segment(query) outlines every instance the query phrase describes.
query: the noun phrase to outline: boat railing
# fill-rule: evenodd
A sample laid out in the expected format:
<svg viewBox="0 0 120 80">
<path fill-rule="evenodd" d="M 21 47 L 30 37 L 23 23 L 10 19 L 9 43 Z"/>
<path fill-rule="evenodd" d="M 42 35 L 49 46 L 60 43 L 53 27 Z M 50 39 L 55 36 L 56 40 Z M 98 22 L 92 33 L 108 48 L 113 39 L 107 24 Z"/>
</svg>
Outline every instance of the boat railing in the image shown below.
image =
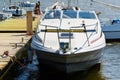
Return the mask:
<svg viewBox="0 0 120 80">
<path fill-rule="evenodd" d="M 84 32 L 85 32 L 88 44 L 89 47 L 90 45 L 89 41 L 89 37 L 87 33 L 88 32 L 96 32 L 97 34 L 98 30 L 98 21 L 96 24 L 86 25 L 85 26 L 84 20 L 81 26 L 70 27 L 70 31 L 72 31 L 72 28 L 77 28 L 77 29 L 75 29 L 79 31 L 81 29 L 78 29 L 79 28 L 83 27 L 84 29 L 80 31 Z M 90 30 L 88 30 L 85 28 L 90 26 L 95 26 L 94 29 Z M 70 40 L 69 39 L 71 45 L 71 38 L 69 38 Z"/>
<path fill-rule="evenodd" d="M 82 26 L 72 27 L 71 26 L 71 30 L 73 28 L 77 28 L 77 29 L 81 27 L 84 27 L 84 31 L 86 35 L 87 39 L 87 41 L 85 41 L 85 43 L 81 46 L 83 47 L 87 42 L 89 47 L 90 46 L 90 42 L 89 39 L 91 36 L 92 34 L 93 36 L 93 32 L 94 32 L 98 33 L 98 22 L 95 24 L 88 25 L 82 24 Z M 90 26 L 95 26 L 94 29 L 90 30 L 88 30 L 85 28 Z M 80 50 L 81 48 L 80 46 L 80 48 L 73 52 L 74 53 Z M 92 33 L 88 36 L 87 32 L 92 32 Z M 71 40 L 70 39 L 70 41 L 71 41 Z"/>
<path fill-rule="evenodd" d="M 70 27 L 70 30 L 73 28 L 78 28 L 83 27 L 85 29 L 83 29 L 86 35 L 87 40 L 88 44 L 88 46 L 90 46 L 89 39 L 87 32 L 88 32 L 86 28 L 86 26 L 84 22 L 85 21 L 82 21 L 82 25 L 80 26 L 74 27 Z M 71 48 L 71 36 L 69 36 L 70 50 Z M 71 33 L 72 32 L 70 32 L 70 33 Z"/>
<path fill-rule="evenodd" d="M 71 33 L 74 33 L 72 32 L 77 33 L 84 32 L 86 35 L 87 40 L 85 43 L 85 44 L 82 45 L 85 45 L 86 43 L 87 41 L 87 43 L 89 47 L 90 45 L 90 41 L 89 40 L 90 36 L 94 33 L 90 33 L 92 34 L 88 36 L 88 32 L 96 32 L 97 34 L 98 30 L 98 23 L 89 25 L 85 25 L 84 20 L 81 26 L 70 27 L 69 29 L 60 29 L 60 28 L 55 26 L 43 25 L 42 24 L 40 25 L 45 26 L 45 29 L 42 29 L 41 32 L 46 32 L 44 33 L 43 46 L 45 44 L 46 36 L 47 32 L 57 33 L 58 40 L 59 48 L 61 47 L 60 44 L 60 39 L 64 39 L 60 37 L 60 33 L 63 32 L 68 32 L 69 36 L 68 34 L 69 44 L 69 49 L 71 49 L 71 42 L 72 36 L 71 38 Z M 89 26 L 95 26 L 94 29 L 89 29 L 89 30 L 85 28 Z M 51 27 L 51 29 L 49 28 L 47 27 Z M 83 29 L 81 29 L 82 26 Z"/>
</svg>

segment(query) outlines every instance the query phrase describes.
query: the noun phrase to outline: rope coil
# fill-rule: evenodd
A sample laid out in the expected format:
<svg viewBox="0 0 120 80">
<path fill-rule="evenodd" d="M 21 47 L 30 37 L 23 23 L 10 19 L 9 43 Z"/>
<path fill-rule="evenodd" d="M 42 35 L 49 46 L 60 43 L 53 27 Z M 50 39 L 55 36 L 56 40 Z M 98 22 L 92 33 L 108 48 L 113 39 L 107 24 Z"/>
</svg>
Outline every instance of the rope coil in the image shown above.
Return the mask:
<svg viewBox="0 0 120 80">
<path fill-rule="evenodd" d="M 16 56 L 11 56 L 9 55 L 9 51 L 4 51 L 4 53 L 0 56 L 3 58 L 5 58 L 10 57 L 10 58 L 12 62 L 16 62 L 22 66 L 23 67 L 25 67 L 25 65 L 18 60 L 17 60 Z"/>
</svg>

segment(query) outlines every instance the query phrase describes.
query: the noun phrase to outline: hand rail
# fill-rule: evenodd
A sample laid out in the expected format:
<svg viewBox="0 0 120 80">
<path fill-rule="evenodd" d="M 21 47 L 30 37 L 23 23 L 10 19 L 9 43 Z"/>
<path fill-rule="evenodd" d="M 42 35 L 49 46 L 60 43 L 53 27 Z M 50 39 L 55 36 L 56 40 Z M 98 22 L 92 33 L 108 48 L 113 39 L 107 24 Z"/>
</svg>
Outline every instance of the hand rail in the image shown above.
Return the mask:
<svg viewBox="0 0 120 80">
<path fill-rule="evenodd" d="M 86 31 L 86 26 L 84 22 L 84 20 L 82 26 L 84 27 L 86 36 L 87 38 L 88 46 L 90 46 L 88 35 Z"/>
<path fill-rule="evenodd" d="M 46 31 L 45 31 L 44 36 L 43 47 L 45 42 L 46 36 Z M 45 30 L 46 30 L 47 30 L 47 26 L 45 26 Z"/>
</svg>

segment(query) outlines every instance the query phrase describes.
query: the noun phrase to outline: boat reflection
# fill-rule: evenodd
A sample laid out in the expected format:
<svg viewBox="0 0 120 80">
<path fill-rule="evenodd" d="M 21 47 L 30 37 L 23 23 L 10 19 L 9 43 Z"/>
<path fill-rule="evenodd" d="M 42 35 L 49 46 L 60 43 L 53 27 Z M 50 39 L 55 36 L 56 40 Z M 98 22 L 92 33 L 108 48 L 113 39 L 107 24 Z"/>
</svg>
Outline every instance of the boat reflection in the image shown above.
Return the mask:
<svg viewBox="0 0 120 80">
<path fill-rule="evenodd" d="M 55 70 L 50 68 L 49 66 L 45 67 L 46 66 L 41 66 L 39 79 L 37 80 L 105 80 L 105 79 L 101 72 L 100 73 L 101 68 L 101 64 L 96 64 L 96 65 L 92 67 L 89 71 L 78 72 L 67 74 L 59 71 L 55 71 Z"/>
</svg>

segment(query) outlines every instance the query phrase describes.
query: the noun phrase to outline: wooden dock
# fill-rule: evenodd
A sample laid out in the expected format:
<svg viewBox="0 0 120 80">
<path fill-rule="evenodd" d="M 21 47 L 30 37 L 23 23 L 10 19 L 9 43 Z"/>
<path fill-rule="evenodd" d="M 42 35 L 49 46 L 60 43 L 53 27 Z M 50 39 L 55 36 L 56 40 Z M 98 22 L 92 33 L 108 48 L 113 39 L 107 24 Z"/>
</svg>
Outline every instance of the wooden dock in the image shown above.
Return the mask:
<svg viewBox="0 0 120 80">
<path fill-rule="evenodd" d="M 6 20 L 0 22 L 0 32 L 7 31 L 5 32 L 13 31 L 11 32 L 16 31 L 14 32 L 18 31 L 18 32 L 22 31 L 26 31 L 26 29 L 27 23 L 26 25 L 27 21 L 26 23 L 26 17 L 16 17 L 14 18 L 10 18 Z M 33 21 L 33 26 L 32 24 L 33 28 L 32 26 L 33 30 L 34 30 L 38 24 L 39 19 L 37 16 Z"/>
<path fill-rule="evenodd" d="M 29 41 L 31 39 L 32 35 L 27 35 L 26 32 L 26 18 L 10 18 L 12 19 L 8 19 L 4 21 L 0 22 L 0 80 L 1 80 L 1 75 L 2 75 L 6 72 L 9 67 L 9 64 L 13 57 L 14 57 L 18 58 L 25 46 Z M 39 20 L 39 18 L 35 18 L 35 20 L 33 22 L 33 30 L 37 27 Z M 6 68 L 7 66 L 7 69 Z"/>
</svg>

